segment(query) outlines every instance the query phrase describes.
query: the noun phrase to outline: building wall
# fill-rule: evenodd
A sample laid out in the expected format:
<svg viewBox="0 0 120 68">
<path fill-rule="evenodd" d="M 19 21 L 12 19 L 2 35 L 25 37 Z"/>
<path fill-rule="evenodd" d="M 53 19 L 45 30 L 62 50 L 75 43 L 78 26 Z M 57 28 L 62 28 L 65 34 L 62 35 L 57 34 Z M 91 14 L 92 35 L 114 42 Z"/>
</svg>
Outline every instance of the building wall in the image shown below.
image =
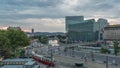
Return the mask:
<svg viewBox="0 0 120 68">
<path fill-rule="evenodd" d="M 99 39 L 103 39 L 103 33 L 101 33 L 103 28 L 108 25 L 108 23 L 106 19 L 100 19 L 96 22 L 94 19 L 84 20 L 84 17 L 82 16 L 66 16 L 65 21 L 66 19 L 66 28 L 68 39 L 68 40 L 73 41 L 90 41 L 88 42 L 98 41 Z"/>
<path fill-rule="evenodd" d="M 104 31 L 104 35 L 103 35 L 105 40 L 119 40 L 120 38 L 120 26 L 119 28 L 109 29 L 105 29 Z"/>
<path fill-rule="evenodd" d="M 98 26 L 99 27 L 98 30 L 99 32 L 98 37 L 98 41 L 103 41 L 104 39 L 103 35 L 104 31 L 104 27 L 110 26 L 109 25 L 109 24 L 107 20 L 105 19 L 100 18 L 100 19 L 97 20 Z"/>
<path fill-rule="evenodd" d="M 65 17 L 66 27 L 66 31 L 68 32 L 70 28 L 69 26 L 73 24 L 76 24 L 81 22 L 84 21 L 84 17 L 82 16 L 67 16 Z"/>
<path fill-rule="evenodd" d="M 95 41 L 97 39 L 96 34 L 97 34 L 95 30 L 94 32 L 94 26 L 95 20 L 93 19 L 89 19 L 91 20 L 87 20 L 80 22 L 82 23 L 70 24 L 69 26 L 67 34 L 68 35 L 68 39 L 74 41 Z"/>
<path fill-rule="evenodd" d="M 21 30 L 21 28 L 19 27 L 8 27 L 7 30 L 11 29 L 14 30 Z"/>
</svg>

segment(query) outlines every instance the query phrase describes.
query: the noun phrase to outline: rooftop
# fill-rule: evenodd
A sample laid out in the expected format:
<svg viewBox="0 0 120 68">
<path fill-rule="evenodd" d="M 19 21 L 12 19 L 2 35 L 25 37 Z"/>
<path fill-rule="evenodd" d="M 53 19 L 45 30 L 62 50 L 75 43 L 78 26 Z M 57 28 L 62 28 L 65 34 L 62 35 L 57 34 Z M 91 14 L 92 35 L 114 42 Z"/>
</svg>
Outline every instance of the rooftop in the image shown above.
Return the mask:
<svg viewBox="0 0 120 68">
<path fill-rule="evenodd" d="M 1 61 L 4 62 L 10 62 L 8 61 L 12 62 L 21 61 L 32 61 L 34 59 L 23 59 L 17 58 L 19 59 L 8 59 Z"/>
<path fill-rule="evenodd" d="M 34 61 L 30 62 L 25 63 L 25 65 L 32 65 L 36 62 Z"/>
<path fill-rule="evenodd" d="M 0 68 L 23 68 L 23 65 L 6 65 L 2 67 Z"/>
<path fill-rule="evenodd" d="M 118 25 L 110 25 L 104 28 L 105 29 L 109 29 L 120 28 L 120 24 L 116 24 Z"/>
</svg>

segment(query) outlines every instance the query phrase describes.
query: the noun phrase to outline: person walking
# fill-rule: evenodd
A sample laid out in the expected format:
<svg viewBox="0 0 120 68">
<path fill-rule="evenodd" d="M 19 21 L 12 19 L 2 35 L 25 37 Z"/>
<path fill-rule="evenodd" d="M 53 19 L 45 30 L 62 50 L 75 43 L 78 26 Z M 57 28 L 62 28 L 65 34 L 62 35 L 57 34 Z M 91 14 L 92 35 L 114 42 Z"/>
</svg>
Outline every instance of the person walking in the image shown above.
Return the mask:
<svg viewBox="0 0 120 68">
<path fill-rule="evenodd" d="M 87 61 L 87 57 L 85 53 L 84 60 L 86 63 Z"/>
</svg>

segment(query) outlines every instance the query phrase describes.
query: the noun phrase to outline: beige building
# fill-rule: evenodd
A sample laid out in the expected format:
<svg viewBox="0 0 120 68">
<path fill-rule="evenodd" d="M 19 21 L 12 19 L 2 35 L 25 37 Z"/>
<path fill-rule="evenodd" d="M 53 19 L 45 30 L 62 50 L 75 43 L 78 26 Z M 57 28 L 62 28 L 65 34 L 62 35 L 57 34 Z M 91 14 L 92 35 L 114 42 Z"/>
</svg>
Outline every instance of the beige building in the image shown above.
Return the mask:
<svg viewBox="0 0 120 68">
<path fill-rule="evenodd" d="M 11 29 L 16 30 L 21 30 L 21 28 L 19 27 L 8 27 L 7 30 Z"/>
<path fill-rule="evenodd" d="M 120 38 L 120 25 L 111 25 L 109 26 L 104 28 L 104 35 L 103 33 L 104 40 L 112 40 L 110 41 L 115 40 L 119 40 Z"/>
</svg>

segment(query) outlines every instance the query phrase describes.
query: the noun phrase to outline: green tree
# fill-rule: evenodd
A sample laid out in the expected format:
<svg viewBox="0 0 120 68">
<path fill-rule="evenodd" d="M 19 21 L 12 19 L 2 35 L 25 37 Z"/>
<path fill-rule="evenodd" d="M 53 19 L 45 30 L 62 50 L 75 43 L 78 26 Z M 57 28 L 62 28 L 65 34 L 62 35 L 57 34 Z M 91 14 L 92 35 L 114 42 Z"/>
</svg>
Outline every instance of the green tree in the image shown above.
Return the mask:
<svg viewBox="0 0 120 68">
<path fill-rule="evenodd" d="M 25 49 L 21 49 L 19 50 L 20 56 L 21 57 L 25 57 Z"/>
<path fill-rule="evenodd" d="M 118 53 L 120 48 L 118 45 L 119 45 L 119 41 L 114 41 L 114 45 L 113 43 L 114 47 L 114 54 L 117 56 Z"/>
<path fill-rule="evenodd" d="M 5 33 L 1 33 L 4 31 L 0 31 L 0 50 L 4 50 L 2 49 L 6 50 L 10 49 L 10 45 L 9 47 L 10 43 L 8 38 L 7 38 Z"/>
<path fill-rule="evenodd" d="M 7 34 L 5 30 L 0 30 L 0 55 L 6 57 L 7 56 L 9 51 L 11 50 L 10 43 L 9 39 L 6 37 Z"/>
<path fill-rule="evenodd" d="M 106 48 L 101 48 L 101 53 L 109 54 L 110 52 L 111 51 Z"/>
<path fill-rule="evenodd" d="M 23 31 L 19 30 L 16 30 L 11 29 L 7 30 L 0 30 L 0 50 L 2 50 L 5 56 L 5 51 L 7 54 L 11 54 L 11 56 L 12 56 L 16 55 L 19 50 L 19 48 L 27 46 L 29 43 L 30 42 L 28 37 L 27 36 Z"/>
<path fill-rule="evenodd" d="M 64 43 L 68 42 L 67 41 L 67 37 L 62 35 L 57 35 L 57 37 L 59 40 L 59 42 Z"/>
<path fill-rule="evenodd" d="M 39 36 L 39 41 L 44 44 L 47 44 L 48 42 L 48 36 L 42 35 L 44 36 Z"/>
<path fill-rule="evenodd" d="M 28 45 L 29 43 L 29 39 L 25 33 L 23 31 L 19 30 L 8 30 L 7 33 L 7 37 L 10 41 L 10 45 L 13 49 L 13 51 L 17 49 L 19 47 L 23 47 Z"/>
</svg>

